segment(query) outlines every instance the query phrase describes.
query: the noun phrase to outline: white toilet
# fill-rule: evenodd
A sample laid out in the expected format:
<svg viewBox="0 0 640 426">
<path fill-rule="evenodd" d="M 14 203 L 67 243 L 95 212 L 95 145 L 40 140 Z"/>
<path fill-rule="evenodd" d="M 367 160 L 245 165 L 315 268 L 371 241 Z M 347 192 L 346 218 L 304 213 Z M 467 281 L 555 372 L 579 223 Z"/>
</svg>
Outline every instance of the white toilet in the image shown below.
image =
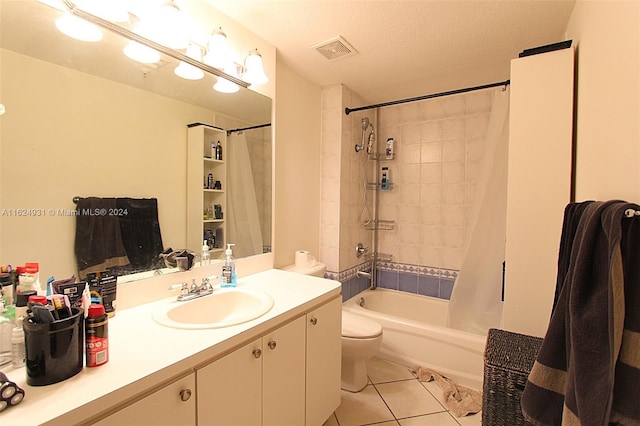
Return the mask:
<svg viewBox="0 0 640 426">
<path fill-rule="evenodd" d="M 382 341 L 382 326 L 373 320 L 342 309 L 342 361 L 341 388 L 351 392 L 359 392 L 365 388 L 368 382 L 366 362 L 377 354 Z M 326 267 L 323 263 L 316 263 L 310 267 L 301 267 L 294 265 L 283 268 L 285 270 L 313 276 L 324 277 Z"/>
</svg>

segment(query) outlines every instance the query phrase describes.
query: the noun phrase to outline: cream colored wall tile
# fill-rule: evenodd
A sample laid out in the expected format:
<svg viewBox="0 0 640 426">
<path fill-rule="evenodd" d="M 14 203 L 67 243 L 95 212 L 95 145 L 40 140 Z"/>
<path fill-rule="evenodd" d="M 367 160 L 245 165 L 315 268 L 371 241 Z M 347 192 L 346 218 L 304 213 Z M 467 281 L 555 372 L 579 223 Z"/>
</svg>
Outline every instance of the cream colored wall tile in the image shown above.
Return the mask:
<svg viewBox="0 0 640 426">
<path fill-rule="evenodd" d="M 328 248 L 339 248 L 339 227 L 336 225 L 332 225 L 322 224 L 322 231 L 320 237 L 320 243 L 321 247 Z"/>
<path fill-rule="evenodd" d="M 321 223 L 324 225 L 332 225 L 336 226 L 339 225 L 339 213 L 340 211 L 339 204 L 334 202 L 323 202 L 321 208 Z"/>
<path fill-rule="evenodd" d="M 399 190 L 400 194 L 400 198 L 399 200 L 401 204 L 420 204 L 420 193 L 421 185 L 417 183 L 415 184 L 403 184 Z"/>
<path fill-rule="evenodd" d="M 399 234 L 399 241 L 401 245 L 412 244 L 418 244 L 421 242 L 420 231 L 420 225 L 414 224 L 408 224 L 401 222 L 396 224 Z"/>
<path fill-rule="evenodd" d="M 409 224 L 420 224 L 420 213 L 421 207 L 418 205 L 406 205 L 399 209 L 399 213 L 396 217 L 400 223 Z"/>
<path fill-rule="evenodd" d="M 466 121 L 466 134 L 467 138 L 482 137 L 486 134 L 487 129 L 489 120 L 489 112 L 485 113 L 479 114 L 468 117 Z"/>
<path fill-rule="evenodd" d="M 466 94 L 459 94 L 461 95 L 456 95 L 439 98 L 442 100 L 443 108 L 447 117 L 457 116 L 465 114 L 466 108 Z"/>
<path fill-rule="evenodd" d="M 464 184 L 446 184 L 442 186 L 442 203 L 446 205 L 464 205 L 465 197 L 466 193 Z"/>
<path fill-rule="evenodd" d="M 428 205 L 430 206 L 420 205 L 420 223 L 423 225 L 441 225 L 444 221 L 443 212 L 444 206 L 436 205 Z"/>
<path fill-rule="evenodd" d="M 401 139 L 403 145 L 407 144 L 411 144 L 420 142 L 421 138 L 421 123 L 408 123 L 410 124 L 405 124 L 401 126 Z"/>
<path fill-rule="evenodd" d="M 464 248 L 464 229 L 461 227 L 448 227 L 443 230 L 443 245 L 449 248 Z"/>
<path fill-rule="evenodd" d="M 397 178 L 391 181 L 398 182 L 403 184 L 420 183 L 420 177 L 421 165 L 418 163 L 415 164 L 406 164 L 399 167 L 395 167 L 392 165 L 388 165 L 389 169 L 393 171 L 393 175 Z"/>
<path fill-rule="evenodd" d="M 442 140 L 463 139 L 466 135 L 466 119 L 463 117 L 457 117 L 459 118 L 454 118 L 442 120 Z"/>
<path fill-rule="evenodd" d="M 443 185 L 439 184 L 420 184 L 420 204 L 424 206 L 438 206 L 442 204 L 443 196 Z"/>
<path fill-rule="evenodd" d="M 442 183 L 442 168 L 441 163 L 422 163 L 420 167 L 420 182 L 428 184 L 431 183 Z"/>
<path fill-rule="evenodd" d="M 441 247 L 437 247 L 422 245 L 419 251 L 420 260 L 420 264 L 429 266 L 440 267 L 443 265 L 443 250 Z"/>
<path fill-rule="evenodd" d="M 432 225 L 423 225 L 420 229 L 421 236 L 421 240 L 424 246 L 429 247 L 441 247 L 443 244 L 443 231 L 442 226 Z"/>
<path fill-rule="evenodd" d="M 465 182 L 465 165 L 464 161 L 449 161 L 442 163 L 442 169 L 443 183 L 446 184 L 457 183 L 461 183 Z"/>
<path fill-rule="evenodd" d="M 466 209 L 462 206 L 442 206 L 442 224 L 447 227 L 449 226 L 454 227 L 461 227 L 465 225 L 466 219 Z"/>
<path fill-rule="evenodd" d="M 427 143 L 421 143 L 421 150 L 420 161 L 423 163 L 442 162 L 442 142 L 429 142 Z"/>
<path fill-rule="evenodd" d="M 443 161 L 447 162 L 451 161 L 466 162 L 466 144 L 464 139 L 457 139 L 449 141 L 443 143 L 443 150 L 442 157 Z"/>
<path fill-rule="evenodd" d="M 442 120 L 436 120 L 432 121 L 423 122 L 421 126 L 421 142 L 434 142 L 442 140 Z"/>
<path fill-rule="evenodd" d="M 339 272 L 339 249 L 336 248 L 324 247 L 321 246 L 320 251 L 320 261 L 325 264 L 328 271 Z"/>
<path fill-rule="evenodd" d="M 450 269 L 454 269 L 459 270 L 461 266 L 464 255 L 464 250 L 461 248 L 446 248 L 446 247 L 442 249 L 442 260 L 441 267 Z"/>
<path fill-rule="evenodd" d="M 418 243 L 400 243 L 398 250 L 398 258 L 402 260 L 402 263 L 413 264 L 418 264 L 420 260 L 420 249 L 421 245 Z"/>
<path fill-rule="evenodd" d="M 398 106 L 400 113 L 400 123 L 407 123 L 416 122 L 420 121 L 421 115 L 420 108 L 418 104 L 414 102 L 405 103 Z"/>
<path fill-rule="evenodd" d="M 442 118 L 446 116 L 445 108 L 442 97 L 437 99 L 420 101 L 421 116 L 423 120 L 430 120 Z"/>
</svg>

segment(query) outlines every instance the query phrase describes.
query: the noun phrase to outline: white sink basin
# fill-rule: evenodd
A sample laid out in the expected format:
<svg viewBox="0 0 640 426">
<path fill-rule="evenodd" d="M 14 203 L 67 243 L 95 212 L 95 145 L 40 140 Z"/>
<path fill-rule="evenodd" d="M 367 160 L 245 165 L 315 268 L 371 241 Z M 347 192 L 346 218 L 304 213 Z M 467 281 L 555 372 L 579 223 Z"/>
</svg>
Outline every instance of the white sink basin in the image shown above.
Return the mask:
<svg viewBox="0 0 640 426">
<path fill-rule="evenodd" d="M 274 304 L 271 296 L 257 290 L 246 288 L 225 288 L 215 290 L 211 295 L 205 296 L 188 301 L 179 302 L 174 299 L 157 307 L 153 313 L 154 320 L 160 324 L 169 327 L 185 329 L 205 329 L 226 327 L 243 323 L 257 318 L 268 312 Z"/>
</svg>

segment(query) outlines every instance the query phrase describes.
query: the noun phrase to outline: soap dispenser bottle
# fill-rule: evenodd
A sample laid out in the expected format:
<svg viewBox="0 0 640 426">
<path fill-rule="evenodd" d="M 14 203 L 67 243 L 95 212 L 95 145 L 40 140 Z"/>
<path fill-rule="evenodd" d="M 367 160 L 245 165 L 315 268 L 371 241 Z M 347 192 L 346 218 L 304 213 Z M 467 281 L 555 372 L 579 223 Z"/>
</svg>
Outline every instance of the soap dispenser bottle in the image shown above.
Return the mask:
<svg viewBox="0 0 640 426">
<path fill-rule="evenodd" d="M 203 244 L 201 254 L 201 266 L 208 265 L 210 264 L 210 254 L 209 247 L 207 243 L 207 240 L 203 240 Z"/>
<path fill-rule="evenodd" d="M 227 249 L 225 250 L 226 258 L 224 264 L 222 268 L 221 281 L 221 287 L 236 287 L 237 283 L 235 267 L 235 263 L 232 257 L 232 251 L 231 247 L 236 244 L 227 244 Z"/>
</svg>

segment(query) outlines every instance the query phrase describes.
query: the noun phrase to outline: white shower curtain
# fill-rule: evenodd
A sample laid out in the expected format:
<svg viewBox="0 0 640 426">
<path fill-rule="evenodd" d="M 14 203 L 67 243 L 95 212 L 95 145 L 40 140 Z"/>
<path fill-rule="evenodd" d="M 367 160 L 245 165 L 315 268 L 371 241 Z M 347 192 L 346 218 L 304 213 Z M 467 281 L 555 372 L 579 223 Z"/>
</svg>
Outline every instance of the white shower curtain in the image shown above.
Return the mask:
<svg viewBox="0 0 640 426">
<path fill-rule="evenodd" d="M 246 138 L 243 132 L 230 134 L 227 146 L 227 174 L 228 184 L 227 207 L 227 234 L 226 242 L 236 244 L 233 248 L 233 256 L 239 258 L 263 253 L 263 246 L 254 181 Z"/>
<path fill-rule="evenodd" d="M 505 256 L 506 224 L 507 165 L 508 159 L 509 91 L 501 88 L 494 91 L 491 111 L 485 144 L 486 148 L 481 166 L 474 199 L 474 204 L 470 214 L 470 234 L 460 272 L 454 286 L 449 305 L 448 325 L 453 328 L 481 334 L 485 334 L 490 327 L 499 327 L 502 314 L 502 287 L 503 263 Z"/>
</svg>

